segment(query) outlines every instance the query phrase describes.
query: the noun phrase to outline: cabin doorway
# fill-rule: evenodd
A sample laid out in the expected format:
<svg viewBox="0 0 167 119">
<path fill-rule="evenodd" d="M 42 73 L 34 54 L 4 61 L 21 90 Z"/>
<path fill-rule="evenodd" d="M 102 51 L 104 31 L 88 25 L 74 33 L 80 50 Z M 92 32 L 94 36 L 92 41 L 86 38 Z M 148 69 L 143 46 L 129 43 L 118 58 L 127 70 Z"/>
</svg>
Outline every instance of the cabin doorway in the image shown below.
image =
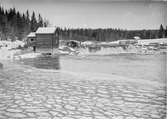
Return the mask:
<svg viewBox="0 0 167 119">
<path fill-rule="evenodd" d="M 33 51 L 36 52 L 36 46 L 33 46 Z"/>
</svg>

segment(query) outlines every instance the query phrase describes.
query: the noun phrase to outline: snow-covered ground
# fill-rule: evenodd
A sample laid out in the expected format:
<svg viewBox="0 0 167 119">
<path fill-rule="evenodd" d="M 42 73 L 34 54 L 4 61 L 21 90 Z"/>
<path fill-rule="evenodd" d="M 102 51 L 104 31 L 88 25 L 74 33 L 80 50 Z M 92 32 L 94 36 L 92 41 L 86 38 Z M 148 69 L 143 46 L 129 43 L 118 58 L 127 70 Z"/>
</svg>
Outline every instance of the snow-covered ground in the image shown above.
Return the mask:
<svg viewBox="0 0 167 119">
<path fill-rule="evenodd" d="M 18 59 L 22 58 L 20 59 L 29 58 L 33 58 L 38 56 L 42 54 L 39 53 L 35 53 L 21 54 L 21 50 L 17 49 L 19 47 L 17 46 L 22 46 L 22 48 L 25 44 L 25 42 L 16 40 L 15 42 L 5 41 L 0 41 L 0 60 L 14 59 Z M 161 39 L 146 39 L 138 40 L 138 44 L 144 45 L 148 45 L 150 43 L 167 43 L 167 38 L 163 38 Z M 62 54 L 67 54 L 69 55 L 78 54 L 78 50 L 76 49 L 71 48 L 67 46 L 59 46 L 59 53 Z M 98 43 L 102 45 L 113 44 L 119 44 L 119 41 L 122 41 L 120 40 L 112 42 L 104 42 Z M 94 43 L 90 41 L 86 41 L 81 43 L 83 45 L 88 45 L 88 46 L 93 44 Z M 115 48 L 113 52 L 118 51 L 118 47 L 116 50 Z M 81 51 L 80 54 L 82 54 L 82 50 L 79 51 Z M 18 55 L 20 56 L 16 56 L 16 54 Z M 102 54 L 105 53 L 104 51 Z M 19 55 L 20 54 L 22 55 Z"/>
<path fill-rule="evenodd" d="M 4 60 L 17 59 L 32 58 L 33 58 L 40 55 L 39 53 L 29 53 L 20 55 L 18 54 L 21 54 L 21 50 L 17 48 L 20 46 L 23 47 L 25 44 L 25 42 L 16 40 L 15 42 L 5 41 L 0 41 L 0 60 Z"/>
<path fill-rule="evenodd" d="M 156 43 L 154 42 L 159 43 L 167 43 L 167 38 L 163 38 L 159 39 L 144 39 L 138 40 L 138 43 L 142 45 L 148 45 L 150 43 Z M 119 41 L 109 42 L 109 44 L 119 44 L 120 41 L 123 41 L 121 40 L 117 40 Z"/>
<path fill-rule="evenodd" d="M 19 54 L 20 52 L 20 50 L 7 50 L 9 49 L 5 47 L 1 47 L 0 52 L 0 60 L 4 60 L 13 59 L 13 57 L 16 53 Z"/>
<path fill-rule="evenodd" d="M 161 39 L 150 39 L 152 40 L 148 39 L 138 40 L 138 43 L 144 45 L 148 45 L 150 43 L 167 43 L 167 38 L 163 38 Z"/>
<path fill-rule="evenodd" d="M 10 50 L 17 47 L 19 47 L 17 46 L 20 45 L 20 42 L 16 41 L 17 42 L 4 41 L 0 41 L 0 60 L 14 59 L 13 58 L 14 54 L 18 53 L 21 51 L 17 49 L 13 50 Z M 15 45 L 17 44 L 18 44 L 19 45 Z"/>
<path fill-rule="evenodd" d="M 165 43 L 167 43 L 167 38 L 162 38 L 160 39 L 147 39 L 137 40 L 137 43 L 133 45 L 132 44 L 125 47 L 121 46 L 120 46 L 119 42 L 121 41 L 125 42 L 131 40 L 121 40 L 110 42 L 97 42 L 85 41 L 84 43 L 80 43 L 84 46 L 87 46 L 83 48 L 82 47 L 78 50 L 80 51 L 79 55 L 103 55 L 123 53 L 167 53 L 167 47 L 165 46 L 153 47 L 155 46 L 149 46 L 150 43 L 158 43 L 162 45 Z"/>
<path fill-rule="evenodd" d="M 17 55 L 19 56 L 14 56 L 13 59 L 20 59 L 33 58 L 40 56 L 41 56 L 41 53 L 26 53 L 28 54 Z"/>
</svg>

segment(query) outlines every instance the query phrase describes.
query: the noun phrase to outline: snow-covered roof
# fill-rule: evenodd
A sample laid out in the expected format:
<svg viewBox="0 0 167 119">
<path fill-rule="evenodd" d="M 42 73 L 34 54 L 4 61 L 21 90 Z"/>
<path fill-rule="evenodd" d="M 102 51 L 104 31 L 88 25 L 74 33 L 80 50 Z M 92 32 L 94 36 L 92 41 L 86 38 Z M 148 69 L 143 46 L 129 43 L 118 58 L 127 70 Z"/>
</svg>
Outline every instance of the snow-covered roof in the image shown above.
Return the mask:
<svg viewBox="0 0 167 119">
<path fill-rule="evenodd" d="M 35 37 L 35 35 L 36 37 L 35 32 L 31 32 L 28 36 L 27 34 L 27 37 Z"/>
<path fill-rule="evenodd" d="M 56 29 L 57 28 L 51 27 L 39 27 L 36 32 L 37 34 L 41 34 L 54 33 Z"/>
<path fill-rule="evenodd" d="M 140 37 L 136 36 L 134 36 L 134 39 L 139 40 L 140 40 Z"/>
</svg>

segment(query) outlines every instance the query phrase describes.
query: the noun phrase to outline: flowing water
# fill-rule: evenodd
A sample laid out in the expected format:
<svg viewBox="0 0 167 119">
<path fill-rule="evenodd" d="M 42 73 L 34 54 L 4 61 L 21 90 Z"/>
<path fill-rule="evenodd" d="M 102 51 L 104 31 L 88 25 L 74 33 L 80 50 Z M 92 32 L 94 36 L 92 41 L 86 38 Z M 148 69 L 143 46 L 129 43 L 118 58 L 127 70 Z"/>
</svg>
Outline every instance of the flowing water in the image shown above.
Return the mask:
<svg viewBox="0 0 167 119">
<path fill-rule="evenodd" d="M 95 73 L 95 75 L 102 74 L 110 75 L 112 78 L 112 75 L 117 75 L 124 76 L 136 79 L 141 79 L 153 81 L 157 81 L 163 83 L 166 81 L 166 67 L 167 55 L 157 54 L 114 54 L 110 55 L 95 55 L 75 56 L 62 56 L 60 59 L 60 63 L 61 69 L 71 71 L 80 73 L 85 72 L 92 74 Z"/>
<path fill-rule="evenodd" d="M 140 79 L 159 82 L 161 83 L 165 83 L 166 81 L 166 67 L 167 55 L 163 54 L 135 54 L 130 53 L 126 54 L 121 54 L 101 55 L 84 55 L 64 56 L 60 56 L 56 58 L 43 58 L 24 60 L 19 60 L 19 64 L 16 63 L 16 61 L 10 61 L 2 62 L 4 65 L 4 70 L 2 71 L 6 72 L 10 70 L 7 69 L 13 68 L 17 68 L 19 67 L 21 69 L 22 64 L 30 65 L 34 67 L 41 68 L 49 69 L 53 69 L 61 71 L 71 72 L 71 73 L 80 75 L 81 74 L 86 74 L 87 79 L 88 78 L 94 76 L 97 78 L 100 77 L 105 77 L 112 78 L 115 76 L 114 75 L 132 78 L 132 79 L 137 80 L 135 79 Z M 19 71 L 14 71 L 13 75 L 20 73 Z"/>
</svg>

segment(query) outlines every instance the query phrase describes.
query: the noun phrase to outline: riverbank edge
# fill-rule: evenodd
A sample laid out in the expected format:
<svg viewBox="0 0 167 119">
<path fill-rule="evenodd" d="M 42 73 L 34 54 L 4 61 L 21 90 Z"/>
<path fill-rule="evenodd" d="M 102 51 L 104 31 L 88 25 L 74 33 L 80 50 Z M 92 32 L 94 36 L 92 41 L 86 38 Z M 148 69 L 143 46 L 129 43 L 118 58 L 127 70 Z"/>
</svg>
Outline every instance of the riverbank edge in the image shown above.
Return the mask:
<svg viewBox="0 0 167 119">
<path fill-rule="evenodd" d="M 97 75 L 97 73 L 80 72 L 75 72 L 63 70 L 62 69 L 58 70 L 46 69 L 41 69 L 27 65 L 23 64 L 18 64 L 18 63 L 16 64 L 26 69 L 24 72 L 30 73 L 32 72 L 36 72 L 43 75 L 47 75 L 49 74 L 53 79 L 56 72 L 57 73 L 61 73 L 63 75 L 68 75 L 74 77 L 74 80 L 87 80 L 96 82 L 97 80 L 98 82 L 101 81 L 111 82 L 126 83 L 133 83 L 135 86 L 135 84 L 139 84 L 143 86 L 145 86 L 149 88 L 150 87 L 156 87 L 154 88 L 162 87 L 166 87 L 166 84 L 167 82 L 161 83 L 161 82 L 143 79 L 137 78 L 133 78 L 120 75 L 110 74 L 112 75 L 101 73 Z M 3 65 L 4 63 L 4 69 L 5 67 L 5 63 L 7 63 L 9 61 L 11 64 L 12 62 L 15 63 L 11 60 L 5 60 L 7 61 L 2 61 Z M 67 78 L 66 80 L 68 80 Z"/>
</svg>

